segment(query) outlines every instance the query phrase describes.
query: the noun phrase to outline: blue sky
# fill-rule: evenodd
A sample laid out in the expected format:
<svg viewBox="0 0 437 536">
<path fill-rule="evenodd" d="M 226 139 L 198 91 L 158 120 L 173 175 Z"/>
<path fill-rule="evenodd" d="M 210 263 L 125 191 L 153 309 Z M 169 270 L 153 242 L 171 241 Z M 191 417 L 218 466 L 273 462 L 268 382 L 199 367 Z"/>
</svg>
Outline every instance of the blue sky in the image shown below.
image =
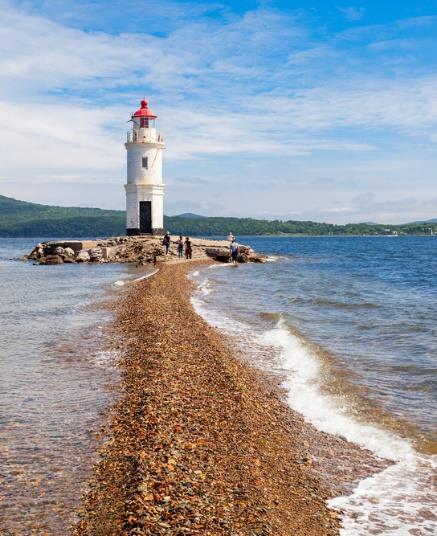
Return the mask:
<svg viewBox="0 0 437 536">
<path fill-rule="evenodd" d="M 210 215 L 228 215 L 338 222 L 359 221 L 401 222 L 437 217 L 437 0 L 361 2 L 293 1 L 186 2 L 170 1 L 44 1 L 0 2 L 0 144 L 0 194 L 42 203 L 124 208 L 125 152 L 123 145 L 128 119 L 145 94 L 157 115 L 167 146 L 165 154 L 166 213 L 194 212 Z"/>
</svg>

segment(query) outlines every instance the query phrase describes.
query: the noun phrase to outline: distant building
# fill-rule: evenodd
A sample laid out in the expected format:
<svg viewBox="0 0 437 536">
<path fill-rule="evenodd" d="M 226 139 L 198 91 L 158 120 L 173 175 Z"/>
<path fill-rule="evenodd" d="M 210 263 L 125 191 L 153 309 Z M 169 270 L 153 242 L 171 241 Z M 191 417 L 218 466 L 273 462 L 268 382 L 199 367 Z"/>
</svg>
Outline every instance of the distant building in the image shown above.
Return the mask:
<svg viewBox="0 0 437 536">
<path fill-rule="evenodd" d="M 127 152 L 127 182 L 125 186 L 127 220 L 126 231 L 128 235 L 147 234 L 159 235 L 163 233 L 163 207 L 164 185 L 162 181 L 162 151 L 165 147 L 161 134 L 157 133 L 155 123 L 157 117 L 148 107 L 147 100 L 142 100 L 140 109 L 131 116 L 132 128 L 128 133 L 125 145 Z"/>
</svg>

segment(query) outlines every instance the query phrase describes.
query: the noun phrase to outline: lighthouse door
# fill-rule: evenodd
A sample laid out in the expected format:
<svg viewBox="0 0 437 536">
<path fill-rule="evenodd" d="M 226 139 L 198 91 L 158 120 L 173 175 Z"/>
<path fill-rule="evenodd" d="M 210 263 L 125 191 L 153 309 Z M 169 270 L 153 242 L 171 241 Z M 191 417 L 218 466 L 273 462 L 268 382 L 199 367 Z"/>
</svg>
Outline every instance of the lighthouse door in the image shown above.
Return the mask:
<svg viewBox="0 0 437 536">
<path fill-rule="evenodd" d="M 151 205 L 151 201 L 139 201 L 140 223 L 140 234 L 152 234 L 152 228 Z"/>
</svg>

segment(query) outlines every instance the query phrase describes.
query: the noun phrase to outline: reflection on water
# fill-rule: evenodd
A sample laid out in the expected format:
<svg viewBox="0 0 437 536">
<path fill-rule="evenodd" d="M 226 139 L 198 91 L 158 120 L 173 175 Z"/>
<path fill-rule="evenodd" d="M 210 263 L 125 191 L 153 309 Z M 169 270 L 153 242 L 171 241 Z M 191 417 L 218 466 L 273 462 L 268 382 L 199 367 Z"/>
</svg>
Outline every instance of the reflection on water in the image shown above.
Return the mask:
<svg viewBox="0 0 437 536">
<path fill-rule="evenodd" d="M 1 463 L 0 484 L 0 534 L 67 534 L 89 473 L 100 425 L 100 418 L 114 396 L 112 388 L 117 384 L 118 373 L 114 365 L 116 356 L 110 351 L 104 328 L 111 318 L 108 309 L 88 306 L 93 302 L 106 299 L 114 281 L 130 275 L 131 268 L 120 265 L 71 265 L 46 267 L 10 260 L 30 250 L 35 240 L 0 240 L 0 453 Z"/>
</svg>

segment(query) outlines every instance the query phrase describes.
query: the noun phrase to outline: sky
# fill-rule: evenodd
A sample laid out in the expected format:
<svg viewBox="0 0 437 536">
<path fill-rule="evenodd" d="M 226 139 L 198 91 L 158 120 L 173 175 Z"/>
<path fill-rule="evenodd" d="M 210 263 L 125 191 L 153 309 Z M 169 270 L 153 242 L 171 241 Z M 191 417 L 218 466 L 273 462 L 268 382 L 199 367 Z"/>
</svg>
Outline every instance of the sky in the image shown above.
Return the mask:
<svg viewBox="0 0 437 536">
<path fill-rule="evenodd" d="M 49 204 L 123 209 L 125 204 L 126 151 L 123 145 L 131 116 L 145 95 L 157 118 L 167 146 L 164 154 L 165 214 L 189 212 L 205 215 L 324 221 L 333 223 L 362 222 L 397 223 L 437 218 L 437 0 L 305 0 L 239 1 L 113 0 L 50 0 L 0 1 L 0 194 L 23 200 Z"/>
</svg>

